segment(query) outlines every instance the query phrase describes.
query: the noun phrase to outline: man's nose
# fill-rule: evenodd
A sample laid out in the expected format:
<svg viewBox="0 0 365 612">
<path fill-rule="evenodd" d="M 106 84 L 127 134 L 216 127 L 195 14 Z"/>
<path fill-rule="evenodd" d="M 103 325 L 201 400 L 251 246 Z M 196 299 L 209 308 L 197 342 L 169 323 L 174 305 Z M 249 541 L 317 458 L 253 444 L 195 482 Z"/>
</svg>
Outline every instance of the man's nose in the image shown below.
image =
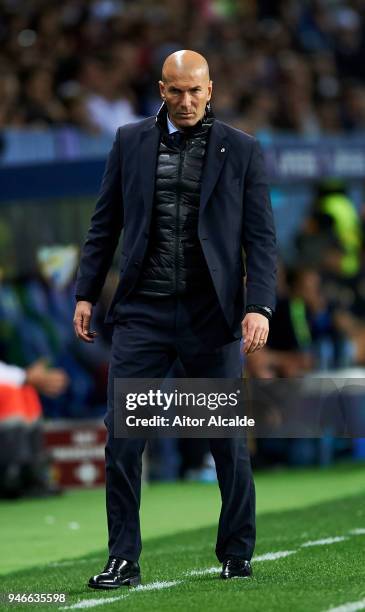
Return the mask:
<svg viewBox="0 0 365 612">
<path fill-rule="evenodd" d="M 189 93 L 190 92 L 184 92 L 182 95 L 181 102 L 181 106 L 185 109 L 186 109 L 190 108 L 191 102 L 191 97 Z"/>
</svg>

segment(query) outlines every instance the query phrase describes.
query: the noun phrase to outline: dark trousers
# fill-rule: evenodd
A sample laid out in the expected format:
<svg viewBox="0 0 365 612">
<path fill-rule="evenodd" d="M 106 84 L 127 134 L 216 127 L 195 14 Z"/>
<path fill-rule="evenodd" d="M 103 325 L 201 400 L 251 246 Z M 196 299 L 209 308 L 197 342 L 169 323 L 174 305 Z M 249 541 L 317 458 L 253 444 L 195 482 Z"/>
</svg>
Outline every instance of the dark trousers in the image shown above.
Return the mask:
<svg viewBox="0 0 365 612">
<path fill-rule="evenodd" d="M 118 305 L 112 340 L 112 352 L 109 373 L 108 396 L 108 410 L 105 421 L 108 431 L 106 450 L 106 497 L 109 539 L 109 554 L 131 560 L 138 560 L 142 549 L 139 516 L 141 484 L 142 455 L 145 445 L 145 439 L 116 439 L 113 434 L 113 412 L 114 378 L 164 378 L 178 355 L 188 378 L 241 378 L 240 342 L 232 337 L 214 292 L 181 296 L 150 296 L 135 295 L 122 305 Z M 209 439 L 210 449 L 215 461 L 222 502 L 216 545 L 216 555 L 221 563 L 226 555 L 235 555 L 251 560 L 255 543 L 255 492 L 246 438 L 218 439 Z"/>
</svg>

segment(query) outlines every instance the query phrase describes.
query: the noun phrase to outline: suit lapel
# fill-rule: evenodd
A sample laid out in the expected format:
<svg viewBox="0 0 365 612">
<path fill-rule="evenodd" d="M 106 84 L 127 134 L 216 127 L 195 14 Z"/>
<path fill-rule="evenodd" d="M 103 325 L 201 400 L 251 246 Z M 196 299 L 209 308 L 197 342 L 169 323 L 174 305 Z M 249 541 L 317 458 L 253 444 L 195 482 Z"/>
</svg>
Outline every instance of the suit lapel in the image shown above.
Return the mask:
<svg viewBox="0 0 365 612">
<path fill-rule="evenodd" d="M 159 130 L 156 123 L 141 134 L 140 158 L 139 160 L 141 184 L 146 218 L 149 224 L 151 216 L 155 187 L 155 179 L 157 159 L 159 140 Z"/>
<path fill-rule="evenodd" d="M 220 123 L 216 120 L 212 125 L 208 143 L 202 178 L 199 215 L 202 213 L 208 201 L 215 186 L 227 156 L 228 152 L 228 145 L 225 133 Z M 155 179 L 159 140 L 160 133 L 157 125 L 155 124 L 145 130 L 141 135 L 140 157 L 139 162 L 141 183 L 145 212 L 148 223 L 150 222 L 155 189 Z"/>
<path fill-rule="evenodd" d="M 215 186 L 227 156 L 228 152 L 228 146 L 225 133 L 220 123 L 216 119 L 211 128 L 206 155 L 202 178 L 200 205 L 200 214 L 202 213 L 210 197 Z"/>
</svg>

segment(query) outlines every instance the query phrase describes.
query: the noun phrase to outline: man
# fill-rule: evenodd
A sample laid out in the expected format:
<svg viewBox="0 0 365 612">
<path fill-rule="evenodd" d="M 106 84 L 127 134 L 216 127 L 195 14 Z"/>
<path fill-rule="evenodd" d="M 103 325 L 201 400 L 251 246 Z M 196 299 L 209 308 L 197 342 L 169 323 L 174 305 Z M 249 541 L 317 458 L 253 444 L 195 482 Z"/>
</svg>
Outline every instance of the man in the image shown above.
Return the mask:
<svg viewBox="0 0 365 612">
<path fill-rule="evenodd" d="M 61 489 L 50 479 L 49 461 L 48 454 L 44 448 L 43 433 L 42 406 L 38 393 L 51 398 L 55 398 L 65 391 L 69 383 L 66 372 L 58 368 L 47 368 L 46 359 L 40 358 L 24 369 L 17 366 L 0 361 L 0 499 L 10 499 L 22 497 L 43 497 L 61 493 Z"/>
<path fill-rule="evenodd" d="M 255 139 L 216 120 L 210 109 L 212 86 L 207 61 L 198 53 L 184 50 L 172 54 L 165 61 L 159 86 L 163 103 L 156 117 L 119 128 L 107 163 L 100 193 L 82 254 L 76 289 L 77 301 L 74 322 L 77 337 L 91 343 L 95 332 L 90 332 L 92 306 L 98 299 L 123 227 L 124 231 L 120 282 L 105 321 L 114 324 L 108 394 L 106 462 L 106 488 L 109 537 L 109 559 L 103 571 L 89 579 L 89 587 L 109 589 L 140 583 L 139 555 L 142 550 L 139 521 L 141 458 L 145 443 L 142 439 L 116 439 L 113 434 L 113 378 L 164 378 L 176 357 L 180 358 L 187 377 L 241 378 L 240 337 L 244 334 L 244 353 L 250 353 L 264 346 L 268 335 L 270 317 L 275 306 L 276 244 L 273 219 L 260 149 Z M 246 577 L 252 574 L 250 562 L 255 542 L 255 496 L 249 456 L 244 438 L 209 440 L 215 462 L 222 501 L 216 547 L 217 557 L 223 565 L 221 578 Z M 247 284 L 246 315 L 243 288 L 244 268 L 242 246 L 246 252 Z"/>
</svg>

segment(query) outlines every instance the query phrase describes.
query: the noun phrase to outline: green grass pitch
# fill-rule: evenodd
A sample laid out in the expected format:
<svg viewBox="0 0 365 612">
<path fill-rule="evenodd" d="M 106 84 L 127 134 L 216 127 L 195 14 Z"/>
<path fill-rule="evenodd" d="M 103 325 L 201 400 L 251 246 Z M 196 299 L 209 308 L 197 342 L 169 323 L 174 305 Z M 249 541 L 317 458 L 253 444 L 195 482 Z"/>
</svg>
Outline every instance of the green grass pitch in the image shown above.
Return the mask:
<svg viewBox="0 0 365 612">
<path fill-rule="evenodd" d="M 149 485 L 144 487 L 142 495 L 142 528 L 144 545 L 141 560 L 143 588 L 131 589 L 125 588 L 110 592 L 90 590 L 84 585 L 90 575 L 98 572 L 106 561 L 104 491 L 100 490 L 70 492 L 57 499 L 8 502 L 0 504 L 0 535 L 1 557 L 0 574 L 1 610 L 21 609 L 38 610 L 80 609 L 114 611 L 232 611 L 241 610 L 267 612 L 276 611 L 321 612 L 352 602 L 360 602 L 354 610 L 365 609 L 365 473 L 363 464 L 319 470 L 280 471 L 269 473 L 260 473 L 256 476 L 258 520 L 253 579 L 221 581 L 218 576 L 218 563 L 214 554 L 214 547 L 219 506 L 219 494 L 217 485 L 193 483 Z M 66 593 L 67 599 L 65 604 L 5 604 L 5 592 L 20 593 Z M 266 558 L 267 553 L 287 553 L 279 558 Z"/>
</svg>

